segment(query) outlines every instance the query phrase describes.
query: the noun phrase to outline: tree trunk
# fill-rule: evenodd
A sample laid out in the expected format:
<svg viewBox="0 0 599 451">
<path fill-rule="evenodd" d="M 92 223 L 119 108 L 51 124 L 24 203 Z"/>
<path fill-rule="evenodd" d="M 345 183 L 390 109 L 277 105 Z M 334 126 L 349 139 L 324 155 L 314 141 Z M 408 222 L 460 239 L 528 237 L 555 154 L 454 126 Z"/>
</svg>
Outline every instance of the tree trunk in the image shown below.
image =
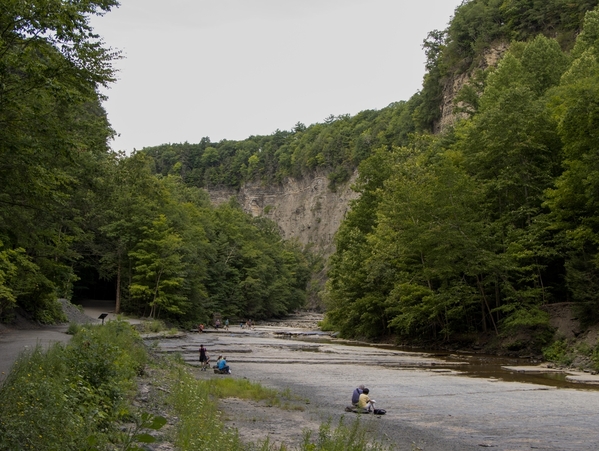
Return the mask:
<svg viewBox="0 0 599 451">
<path fill-rule="evenodd" d="M 493 325 L 496 334 L 498 337 L 498 330 L 491 310 L 487 299 L 482 285 L 482 281 L 480 280 L 478 274 L 477 277 L 477 283 L 483 299 L 482 312 L 484 316 L 485 311 L 484 306 L 486 305 L 488 311 L 490 316 L 491 321 Z M 485 325 L 485 333 L 486 331 L 486 323 Z"/>
<path fill-rule="evenodd" d="M 117 266 L 117 271 L 116 292 L 116 297 L 115 314 L 119 314 L 120 312 L 121 296 L 121 266 L 122 262 L 120 256 L 120 252 L 119 255 Z"/>
</svg>

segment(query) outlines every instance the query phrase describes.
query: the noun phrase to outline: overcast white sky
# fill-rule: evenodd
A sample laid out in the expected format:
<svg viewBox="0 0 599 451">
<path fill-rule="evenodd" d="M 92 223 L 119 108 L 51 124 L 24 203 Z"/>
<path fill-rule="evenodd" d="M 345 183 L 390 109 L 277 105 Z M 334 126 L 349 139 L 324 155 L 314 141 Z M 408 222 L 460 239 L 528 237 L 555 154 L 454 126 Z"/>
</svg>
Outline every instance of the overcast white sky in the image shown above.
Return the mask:
<svg viewBox="0 0 599 451">
<path fill-rule="evenodd" d="M 120 135 L 112 144 L 113 149 L 130 151 L 164 143 L 197 142 L 206 135 L 216 142 L 223 139 L 240 140 L 253 135 L 269 135 L 277 129 L 291 130 L 298 121 L 308 125 L 322 121 L 329 115 L 354 114 L 367 109 L 380 109 L 395 101 L 406 100 L 421 88 L 425 57 L 421 45 L 430 30 L 445 29 L 460 0 L 121 0 L 121 7 L 91 22 L 110 47 L 121 50 L 125 58 L 116 64 L 119 79 L 106 93 L 109 98 L 104 104 L 113 127 Z"/>
</svg>

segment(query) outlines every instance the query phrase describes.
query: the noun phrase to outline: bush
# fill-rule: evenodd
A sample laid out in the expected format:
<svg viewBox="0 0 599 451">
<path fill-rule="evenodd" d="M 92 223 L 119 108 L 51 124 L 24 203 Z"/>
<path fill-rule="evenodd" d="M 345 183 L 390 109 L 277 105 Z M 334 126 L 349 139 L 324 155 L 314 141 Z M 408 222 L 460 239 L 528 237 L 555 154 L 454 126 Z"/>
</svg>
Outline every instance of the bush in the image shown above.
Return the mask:
<svg viewBox="0 0 599 451">
<path fill-rule="evenodd" d="M 80 331 L 82 327 L 82 326 L 76 323 L 70 323 L 66 332 L 66 333 L 70 335 L 74 335 Z"/>
<path fill-rule="evenodd" d="M 567 340 L 561 339 L 554 342 L 549 346 L 543 349 L 543 355 L 546 360 L 562 365 L 567 366 L 573 362 L 573 358 L 570 352 L 569 346 Z"/>
<path fill-rule="evenodd" d="M 114 441 L 117 425 L 121 419 L 132 417 L 126 399 L 135 386 L 135 376 L 143 369 L 147 357 L 140 338 L 126 322 L 112 321 L 105 325 L 81 327 L 68 345 L 56 344 L 45 351 L 39 345 L 32 352 L 21 354 L 0 390 L 0 450 L 81 450 L 99 449 L 110 440 Z"/>
<path fill-rule="evenodd" d="M 599 341 L 592 352 L 591 359 L 593 363 L 593 368 L 595 371 L 599 371 Z"/>
<path fill-rule="evenodd" d="M 157 320 L 152 320 L 150 321 L 146 321 L 139 325 L 139 328 L 141 332 L 150 333 L 158 333 L 163 331 L 167 329 L 163 321 Z"/>
</svg>

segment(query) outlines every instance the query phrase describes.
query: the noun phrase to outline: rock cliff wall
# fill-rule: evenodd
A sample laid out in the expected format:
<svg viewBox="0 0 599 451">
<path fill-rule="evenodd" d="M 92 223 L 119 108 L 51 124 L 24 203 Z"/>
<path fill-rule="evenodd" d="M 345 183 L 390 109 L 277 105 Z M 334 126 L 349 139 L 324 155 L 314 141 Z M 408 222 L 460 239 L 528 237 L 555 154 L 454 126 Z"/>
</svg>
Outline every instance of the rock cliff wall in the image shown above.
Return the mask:
<svg viewBox="0 0 599 451">
<path fill-rule="evenodd" d="M 300 178 L 288 178 L 277 186 L 265 186 L 258 182 L 247 183 L 238 190 L 228 189 L 209 189 L 208 191 L 212 202 L 217 205 L 227 201 L 232 197 L 236 199 L 245 211 L 255 217 L 262 216 L 269 218 L 277 223 L 284 239 L 297 238 L 303 245 L 311 245 L 315 251 L 327 256 L 334 252 L 334 235 L 349 209 L 349 202 L 359 196 L 351 188 L 357 177 L 357 170 L 347 183 L 338 186 L 335 193 L 328 188 L 328 173 L 317 170 L 314 174 Z"/>
<path fill-rule="evenodd" d="M 262 216 L 268 217 L 277 223 L 284 239 L 297 238 L 303 245 L 311 245 L 314 250 L 328 256 L 334 252 L 334 236 L 349 207 L 349 202 L 359 196 L 351 188 L 358 175 L 356 171 L 347 183 L 339 186 L 335 193 L 328 189 L 328 172 L 317 170 L 314 174 L 300 178 L 288 178 L 278 185 L 266 186 L 258 182 L 246 183 L 238 190 L 224 188 L 212 188 L 208 190 L 212 202 L 217 205 L 228 201 L 231 197 L 236 198 L 245 211 L 255 217 Z M 440 133 L 455 123 L 461 116 L 454 112 L 455 98 L 464 85 L 470 81 L 473 71 L 454 77 L 446 82 L 443 91 L 443 102 L 441 108 L 441 118 L 435 127 L 435 132 Z M 498 43 L 484 53 L 476 69 L 483 69 L 496 65 L 508 48 L 508 44 Z"/>
<path fill-rule="evenodd" d="M 449 127 L 455 124 L 456 121 L 466 116 L 463 114 L 458 114 L 454 113 L 455 104 L 454 100 L 462 88 L 469 83 L 474 73 L 478 70 L 484 70 L 490 67 L 496 66 L 500 60 L 509 48 L 509 45 L 505 43 L 498 43 L 484 52 L 477 67 L 469 72 L 457 75 L 447 80 L 443 90 L 443 98 L 441 106 L 441 117 L 435 125 L 434 129 L 435 133 L 441 133 Z"/>
</svg>

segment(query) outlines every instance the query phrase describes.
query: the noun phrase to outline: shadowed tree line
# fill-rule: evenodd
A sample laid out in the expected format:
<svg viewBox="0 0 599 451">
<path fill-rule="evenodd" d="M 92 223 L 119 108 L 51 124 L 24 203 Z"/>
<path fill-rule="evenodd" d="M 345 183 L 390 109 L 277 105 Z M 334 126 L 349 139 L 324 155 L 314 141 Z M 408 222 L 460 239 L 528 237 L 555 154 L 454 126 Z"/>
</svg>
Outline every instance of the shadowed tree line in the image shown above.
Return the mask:
<svg viewBox="0 0 599 451">
<path fill-rule="evenodd" d="M 599 122 L 599 10 L 587 13 L 583 27 L 571 51 L 564 51 L 557 39 L 540 34 L 526 42 L 514 41 L 496 68 L 488 68 L 469 88 L 476 94 L 464 110 L 470 113 L 443 136 L 415 136 L 408 146 L 379 149 L 361 164 L 356 189 L 361 193 L 336 236 L 337 252 L 332 258 L 327 293 L 329 326 L 340 329 L 345 335 L 377 337 L 392 334 L 408 339 L 446 339 L 489 331 L 493 334 L 512 333 L 524 329 L 536 331 L 539 344 L 551 338 L 545 304 L 574 300 L 579 306 L 579 318 L 586 324 L 599 320 L 599 147 L 597 137 Z M 460 8 L 472 8 L 493 2 L 470 2 Z"/>
<path fill-rule="evenodd" d="M 71 298 L 74 291 L 92 298 L 96 296 L 88 279 L 99 279 L 112 286 L 118 310 L 183 322 L 205 321 L 214 311 L 230 316 L 261 318 L 283 315 L 302 306 L 310 270 L 307 256 L 297 244 L 283 241 L 273 223 L 248 217 L 233 203 L 213 209 L 204 190 L 183 185 L 180 177 L 155 175 L 153 160 L 141 152 L 128 156 L 110 151 L 107 144 L 113 135 L 101 103 L 99 88 L 115 81 L 113 62 L 121 55 L 106 46 L 89 26 L 90 15 L 102 15 L 118 5 L 117 1 L 105 0 L 67 2 L 60 0 L 6 0 L 0 10 L 0 222 L 0 318 L 9 321 L 17 309 L 46 324 L 61 319 L 62 313 L 56 298 Z"/>
</svg>

